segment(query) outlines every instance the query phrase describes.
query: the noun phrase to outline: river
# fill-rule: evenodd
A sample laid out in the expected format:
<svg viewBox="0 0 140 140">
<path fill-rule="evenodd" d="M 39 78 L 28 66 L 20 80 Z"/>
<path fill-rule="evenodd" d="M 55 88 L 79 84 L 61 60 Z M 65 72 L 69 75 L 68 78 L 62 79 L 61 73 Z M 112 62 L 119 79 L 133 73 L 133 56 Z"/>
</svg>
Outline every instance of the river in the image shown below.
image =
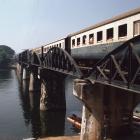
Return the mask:
<svg viewBox="0 0 140 140">
<path fill-rule="evenodd" d="M 44 137 L 48 136 L 69 135 L 74 135 L 80 132 L 74 128 L 66 119 L 66 117 L 72 114 L 72 113 L 81 114 L 82 107 L 82 103 L 75 97 L 72 94 L 72 83 L 73 79 L 71 77 L 67 77 L 66 80 L 65 84 L 66 106 L 66 112 L 61 111 L 48 111 L 44 112 L 38 111 L 40 110 L 36 108 L 38 102 L 34 102 L 38 96 L 37 92 L 35 97 L 33 93 L 29 93 L 27 89 L 21 88 L 14 70 L 0 70 L 0 140 L 19 140 L 24 138 L 33 137 Z"/>
</svg>

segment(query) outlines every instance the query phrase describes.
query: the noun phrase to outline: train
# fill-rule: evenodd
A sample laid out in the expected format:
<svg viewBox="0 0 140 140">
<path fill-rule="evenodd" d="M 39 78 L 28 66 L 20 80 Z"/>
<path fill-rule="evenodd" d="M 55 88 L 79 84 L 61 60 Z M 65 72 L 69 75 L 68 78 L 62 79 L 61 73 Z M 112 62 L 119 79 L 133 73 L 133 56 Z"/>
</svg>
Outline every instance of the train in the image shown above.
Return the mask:
<svg viewBox="0 0 140 140">
<path fill-rule="evenodd" d="M 43 45 L 43 53 L 47 53 L 50 48 L 57 47 L 64 49 L 68 52 L 69 52 L 72 57 L 78 60 L 78 59 L 85 60 L 98 59 L 96 60 L 102 59 L 105 55 L 122 44 L 126 41 L 138 35 L 140 35 L 140 8 L 138 8 L 127 12 L 111 18 L 99 23 L 86 28 L 81 30 L 80 31 L 69 34 L 65 37 L 50 43 Z M 36 48 L 32 49 L 32 51 L 37 53 L 40 54 L 41 52 L 41 47 Z"/>
</svg>

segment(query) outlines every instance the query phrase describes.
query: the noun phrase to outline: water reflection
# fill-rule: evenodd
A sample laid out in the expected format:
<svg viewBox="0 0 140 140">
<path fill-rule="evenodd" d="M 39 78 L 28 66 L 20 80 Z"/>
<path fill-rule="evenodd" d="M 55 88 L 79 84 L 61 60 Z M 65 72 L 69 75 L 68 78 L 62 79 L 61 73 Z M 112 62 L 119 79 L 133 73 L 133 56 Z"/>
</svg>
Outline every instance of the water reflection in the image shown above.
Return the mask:
<svg viewBox="0 0 140 140">
<path fill-rule="evenodd" d="M 42 131 L 42 136 L 45 136 L 47 133 L 47 136 L 55 136 L 64 135 L 65 121 L 65 112 L 63 111 L 47 111 L 45 112 L 40 112 L 41 122 L 42 129 L 41 133 Z"/>
<path fill-rule="evenodd" d="M 0 90 L 4 88 L 4 87 L 9 85 L 11 83 L 10 79 L 12 79 L 12 71 L 6 70 L 4 70 L 0 69 Z"/>
<path fill-rule="evenodd" d="M 23 110 L 23 114 L 25 122 L 26 127 L 27 126 L 31 125 L 32 136 L 35 137 L 53 136 L 64 135 L 65 123 L 65 111 L 45 111 L 41 112 L 39 109 L 39 102 L 40 96 L 39 92 L 28 92 L 28 83 L 25 82 L 27 81 L 24 81 L 21 88 L 20 89 L 20 94 L 21 105 Z"/>
<path fill-rule="evenodd" d="M 74 135 L 78 133 L 66 119 L 67 116 L 69 116 L 74 113 L 77 114 L 77 112 L 81 112 L 82 105 L 78 102 L 80 101 L 74 97 L 72 93 L 72 83 L 73 79 L 70 78 L 66 79 L 65 91 L 67 107 L 65 112 L 60 111 L 58 112 L 49 111 L 44 112 L 40 112 L 39 107 L 39 100 L 40 96 L 39 92 L 28 92 L 28 82 L 23 82 L 21 85 L 18 81 L 14 70 L 0 70 L 0 124 L 0 140 L 9 138 L 10 140 L 21 139 L 30 137 L 34 136 L 35 137 L 54 136 L 61 135 Z"/>
<path fill-rule="evenodd" d="M 12 75 L 10 70 L 8 70 L 0 69 L 0 78 L 1 82 L 4 80 L 11 78 L 12 78 Z"/>
</svg>

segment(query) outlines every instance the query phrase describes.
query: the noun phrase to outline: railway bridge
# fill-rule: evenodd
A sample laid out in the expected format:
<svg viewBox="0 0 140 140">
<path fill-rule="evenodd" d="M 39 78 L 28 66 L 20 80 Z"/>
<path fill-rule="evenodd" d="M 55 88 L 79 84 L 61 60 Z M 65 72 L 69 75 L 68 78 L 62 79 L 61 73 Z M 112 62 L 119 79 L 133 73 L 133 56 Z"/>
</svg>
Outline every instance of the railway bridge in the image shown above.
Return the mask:
<svg viewBox="0 0 140 140">
<path fill-rule="evenodd" d="M 55 47 L 50 49 L 47 53 L 43 54 L 43 46 L 42 48 L 42 52 L 40 55 L 36 53 L 32 53 L 28 50 L 24 51 L 17 55 L 17 71 L 21 84 L 23 80 L 29 79 L 29 91 L 40 90 L 40 110 L 63 109 L 67 108 L 65 102 L 64 84 L 64 80 L 67 75 L 73 76 L 75 80 L 74 81 L 73 94 L 79 99 L 83 102 L 82 123 L 80 140 L 91 140 L 114 139 L 114 137 L 131 132 L 132 128 L 133 115 L 133 111 L 135 107 L 140 101 L 140 35 L 127 41 L 117 48 L 108 54 L 101 60 L 97 64 L 93 65 L 92 69 L 87 67 L 81 67 L 71 55 L 66 51 L 60 48 Z"/>
</svg>

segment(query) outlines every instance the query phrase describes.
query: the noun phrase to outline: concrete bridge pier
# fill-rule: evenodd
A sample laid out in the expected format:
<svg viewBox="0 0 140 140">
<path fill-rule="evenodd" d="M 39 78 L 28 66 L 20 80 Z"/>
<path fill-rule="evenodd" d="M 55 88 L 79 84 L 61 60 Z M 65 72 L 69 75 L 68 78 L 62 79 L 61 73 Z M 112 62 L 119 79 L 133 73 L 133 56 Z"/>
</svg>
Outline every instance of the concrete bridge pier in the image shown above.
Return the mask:
<svg viewBox="0 0 140 140">
<path fill-rule="evenodd" d="M 23 66 L 24 65 L 17 63 L 16 70 L 19 81 L 22 82 L 23 74 Z"/>
<path fill-rule="evenodd" d="M 65 110 L 66 106 L 65 95 L 64 88 L 65 76 L 61 74 L 55 72 L 55 73 L 51 71 L 45 70 L 41 70 L 40 73 L 41 83 L 41 87 L 40 104 L 40 110 Z"/>
<path fill-rule="evenodd" d="M 100 84 L 93 83 L 83 80 L 75 80 L 74 83 L 74 90 L 73 94 L 79 98 L 83 102 L 84 102 L 82 118 L 81 139 L 82 140 L 94 140 L 113 139 L 117 137 L 122 137 L 131 134 L 132 130 L 133 112 L 136 102 L 135 97 L 136 99 L 136 94 L 123 90 L 125 89 L 120 89 L 113 87 L 107 86 Z"/>
<path fill-rule="evenodd" d="M 48 93 L 45 81 L 43 80 L 41 80 L 41 90 L 40 103 L 40 110 L 44 111 L 47 110 L 47 95 Z"/>
<path fill-rule="evenodd" d="M 106 106 L 107 109 L 106 114 L 106 115 L 108 119 L 108 133 L 109 137 L 113 138 L 114 137 L 118 137 L 125 136 L 129 134 L 131 134 L 132 130 L 133 113 L 134 105 L 134 94 L 124 90 L 115 88 L 110 88 L 108 94 L 105 95 L 108 96 L 108 102 Z"/>
<path fill-rule="evenodd" d="M 20 69 L 20 64 L 18 62 L 16 65 L 16 71 L 17 75 L 19 75 Z"/>
<path fill-rule="evenodd" d="M 83 110 L 82 115 L 82 121 L 81 134 L 80 139 L 83 140 L 102 140 L 103 136 L 103 131 L 104 127 L 103 120 L 104 119 L 103 112 L 103 87 L 98 87 L 100 86 L 95 87 L 96 89 L 95 88 L 94 90 L 94 85 L 90 84 L 86 81 L 84 80 L 75 80 L 74 83 L 74 95 L 84 102 Z"/>
<path fill-rule="evenodd" d="M 29 89 L 30 92 L 36 91 L 39 91 L 40 89 L 40 79 L 38 79 L 38 68 L 37 67 L 33 67 L 32 69 L 31 67 L 30 74 Z"/>
<path fill-rule="evenodd" d="M 27 68 L 23 68 L 23 73 L 22 78 L 23 76 L 22 80 L 28 80 L 29 78 L 29 72 Z"/>
<path fill-rule="evenodd" d="M 23 69 L 22 81 L 21 86 L 22 84 L 22 89 L 24 93 L 27 92 L 28 92 L 29 88 L 29 71 L 25 66 Z"/>
</svg>

